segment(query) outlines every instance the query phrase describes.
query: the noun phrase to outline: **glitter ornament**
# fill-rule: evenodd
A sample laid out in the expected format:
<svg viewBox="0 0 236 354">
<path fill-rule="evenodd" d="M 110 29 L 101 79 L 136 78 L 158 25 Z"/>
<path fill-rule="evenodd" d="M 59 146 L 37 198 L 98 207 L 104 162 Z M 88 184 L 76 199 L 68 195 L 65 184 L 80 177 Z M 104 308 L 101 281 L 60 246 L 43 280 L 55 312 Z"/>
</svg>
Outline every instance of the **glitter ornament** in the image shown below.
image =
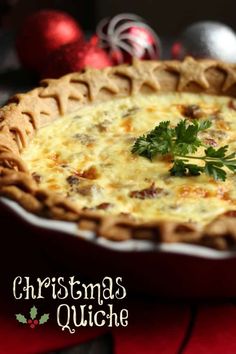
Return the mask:
<svg viewBox="0 0 236 354">
<path fill-rule="evenodd" d="M 22 65 L 26 68 L 40 72 L 48 55 L 54 50 L 63 45 L 83 38 L 83 34 L 77 22 L 68 14 L 60 11 L 50 10 L 41 10 L 29 15 L 24 22 L 22 28 L 17 36 L 16 43 L 17 52 Z"/>
<path fill-rule="evenodd" d="M 43 78 L 57 78 L 65 74 L 72 72 L 80 71 L 86 68 L 93 68 L 100 69 L 104 68 L 108 66 L 112 66 L 112 62 L 106 51 L 105 51 L 97 45 L 97 40 L 94 36 L 90 41 L 86 43 L 79 41 L 74 42 L 63 46 L 54 51 L 48 58 L 46 62 L 43 70 L 41 76 Z"/>
<path fill-rule="evenodd" d="M 100 21 L 97 27 L 96 32 L 100 42 L 99 45 L 106 50 L 115 64 L 120 64 L 126 62 L 131 62 L 133 57 L 141 59 L 150 59 L 154 60 L 160 58 L 161 46 L 159 38 L 152 28 L 145 23 L 145 20 L 138 16 L 131 14 L 120 14 L 110 18 L 106 18 Z"/>
<path fill-rule="evenodd" d="M 236 62 L 236 35 L 234 31 L 229 27 L 221 23 L 209 21 L 195 23 L 188 27 L 182 34 L 179 39 L 172 47 L 172 58 L 180 60 L 189 55 L 198 58 L 210 58 L 232 63 Z"/>
</svg>

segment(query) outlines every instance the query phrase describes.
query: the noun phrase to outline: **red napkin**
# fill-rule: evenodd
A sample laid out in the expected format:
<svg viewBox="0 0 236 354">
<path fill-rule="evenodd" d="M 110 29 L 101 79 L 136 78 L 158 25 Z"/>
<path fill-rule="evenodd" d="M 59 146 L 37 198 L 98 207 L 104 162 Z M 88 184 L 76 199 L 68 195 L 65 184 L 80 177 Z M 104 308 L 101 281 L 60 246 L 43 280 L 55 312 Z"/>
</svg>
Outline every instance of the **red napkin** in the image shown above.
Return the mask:
<svg viewBox="0 0 236 354">
<path fill-rule="evenodd" d="M 148 304 L 141 301 L 129 306 L 130 313 L 129 322 L 129 326 L 124 328 L 111 328 L 114 342 L 114 354 L 150 354 L 159 353 L 163 354 L 176 353 L 182 342 L 188 322 L 189 311 L 186 306 L 170 305 L 162 305 L 154 303 Z M 1 315 L 0 322 L 0 354 L 32 354 L 43 353 L 64 348 L 68 346 L 78 345 L 109 331 L 108 329 L 88 328 L 79 329 L 75 334 L 64 333 L 56 324 L 46 324 L 32 330 L 28 325 L 19 324 L 15 319 L 11 308 L 7 307 L 5 313 Z"/>
<path fill-rule="evenodd" d="M 185 354 L 231 354 L 236 353 L 236 306 L 233 304 L 228 303 L 224 304 L 220 304 L 212 306 L 208 305 L 200 305 L 192 333 L 191 338 L 186 349 Z"/>
<path fill-rule="evenodd" d="M 130 305 L 130 320 L 128 328 L 111 329 L 114 343 L 114 354 L 173 354 L 177 353 L 194 354 L 232 354 L 236 352 L 236 338 L 235 334 L 236 324 L 236 307 L 231 304 L 208 306 L 204 305 L 200 306 L 193 324 L 192 332 L 189 332 L 189 327 L 191 311 L 187 305 L 174 305 L 160 304 L 153 302 L 149 304 L 141 301 Z M 0 354 L 37 354 L 64 348 L 82 343 L 108 332 L 108 329 L 87 328 L 79 330 L 76 334 L 63 333 L 60 328 L 53 324 L 41 326 L 35 330 L 31 330 L 28 326 L 21 325 L 16 322 L 10 311 L 6 311 L 0 318 Z M 179 350 L 184 347 L 184 351 Z"/>
</svg>

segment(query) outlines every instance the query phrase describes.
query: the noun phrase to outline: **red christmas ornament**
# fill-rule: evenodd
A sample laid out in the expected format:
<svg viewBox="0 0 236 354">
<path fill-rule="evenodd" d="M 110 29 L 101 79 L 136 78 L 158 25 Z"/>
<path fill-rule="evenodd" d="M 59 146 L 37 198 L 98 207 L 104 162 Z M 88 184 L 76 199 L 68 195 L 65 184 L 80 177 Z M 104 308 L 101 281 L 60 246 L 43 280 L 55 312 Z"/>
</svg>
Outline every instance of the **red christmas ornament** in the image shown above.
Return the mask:
<svg viewBox="0 0 236 354">
<path fill-rule="evenodd" d="M 90 41 L 86 43 L 79 41 L 74 42 L 63 46 L 54 51 L 48 58 L 44 69 L 42 73 L 42 78 L 57 78 L 65 74 L 72 72 L 80 71 L 86 68 L 90 67 L 94 68 L 101 69 L 108 66 L 112 66 L 112 62 L 107 53 L 101 48 L 97 46 L 97 40 L 94 36 Z"/>
<path fill-rule="evenodd" d="M 100 46 L 104 48 L 109 54 L 114 63 L 118 64 L 126 62 L 131 62 L 133 56 L 142 59 L 160 59 L 161 48 L 160 41 L 158 37 L 151 27 L 147 25 L 141 17 L 131 14 L 119 14 L 112 18 L 108 18 L 104 19 L 98 24 L 96 32 L 100 42 Z"/>
<path fill-rule="evenodd" d="M 182 46 L 181 42 L 175 42 L 172 47 L 171 50 L 171 55 L 173 59 L 180 59 L 182 50 Z"/>
<path fill-rule="evenodd" d="M 25 21 L 17 37 L 16 46 L 19 58 L 21 62 L 26 68 L 38 71 L 42 70 L 45 60 L 50 53 L 62 45 L 78 40 L 82 40 L 83 34 L 77 22 L 69 15 L 61 11 L 49 10 L 41 10 L 30 15 Z"/>
</svg>

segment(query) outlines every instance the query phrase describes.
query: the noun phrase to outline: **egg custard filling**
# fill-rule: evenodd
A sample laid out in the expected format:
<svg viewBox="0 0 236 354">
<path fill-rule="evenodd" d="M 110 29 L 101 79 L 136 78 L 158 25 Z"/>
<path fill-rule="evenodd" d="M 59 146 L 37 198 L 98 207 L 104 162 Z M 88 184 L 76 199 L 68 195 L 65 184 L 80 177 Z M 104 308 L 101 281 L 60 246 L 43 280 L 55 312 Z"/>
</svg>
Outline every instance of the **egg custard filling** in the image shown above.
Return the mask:
<svg viewBox="0 0 236 354">
<path fill-rule="evenodd" d="M 211 127 L 198 135 L 206 146 L 217 148 L 228 144 L 228 153 L 236 152 L 236 101 L 228 97 L 188 93 L 166 93 L 164 94 L 138 95 L 95 104 L 81 108 L 72 114 L 66 115 L 56 120 L 51 124 L 38 130 L 28 147 L 24 150 L 22 157 L 34 177 L 42 189 L 48 190 L 68 198 L 75 203 L 79 208 L 96 210 L 102 214 L 117 215 L 129 215 L 141 221 L 164 220 L 170 220 L 182 222 L 195 222 L 201 227 L 212 221 L 215 217 L 230 210 L 236 210 L 236 173 L 227 170 L 227 179 L 223 181 L 215 180 L 204 173 L 198 176 L 172 176 L 169 171 L 172 163 L 168 157 L 155 157 L 152 161 L 131 152 L 132 146 L 138 137 L 147 133 L 161 122 L 170 120 L 170 126 L 175 127 L 181 120 L 186 119 L 191 122 L 195 120 L 210 120 Z M 202 153 L 201 148 L 196 155 Z"/>
</svg>

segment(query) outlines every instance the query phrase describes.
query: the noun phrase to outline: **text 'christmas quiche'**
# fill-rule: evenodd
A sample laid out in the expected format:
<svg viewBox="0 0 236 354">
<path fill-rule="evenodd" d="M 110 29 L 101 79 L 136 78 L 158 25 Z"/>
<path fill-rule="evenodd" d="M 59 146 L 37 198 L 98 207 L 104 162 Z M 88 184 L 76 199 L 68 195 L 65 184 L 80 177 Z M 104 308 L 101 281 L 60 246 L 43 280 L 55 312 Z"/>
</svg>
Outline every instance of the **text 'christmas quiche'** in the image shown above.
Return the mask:
<svg viewBox="0 0 236 354">
<path fill-rule="evenodd" d="M 83 73 L 73 73 L 56 80 L 44 80 L 41 87 L 27 93 L 16 95 L 0 112 L 0 194 L 15 200 L 32 213 L 49 218 L 76 221 L 81 229 L 92 230 L 98 235 L 114 240 L 148 239 L 160 242 L 184 242 L 201 244 L 221 249 L 229 248 L 236 243 L 236 102 L 236 66 L 210 60 L 198 60 L 187 58 L 184 62 L 172 61 L 134 61 L 130 67 L 125 65 L 99 70 L 88 70 Z"/>
</svg>

